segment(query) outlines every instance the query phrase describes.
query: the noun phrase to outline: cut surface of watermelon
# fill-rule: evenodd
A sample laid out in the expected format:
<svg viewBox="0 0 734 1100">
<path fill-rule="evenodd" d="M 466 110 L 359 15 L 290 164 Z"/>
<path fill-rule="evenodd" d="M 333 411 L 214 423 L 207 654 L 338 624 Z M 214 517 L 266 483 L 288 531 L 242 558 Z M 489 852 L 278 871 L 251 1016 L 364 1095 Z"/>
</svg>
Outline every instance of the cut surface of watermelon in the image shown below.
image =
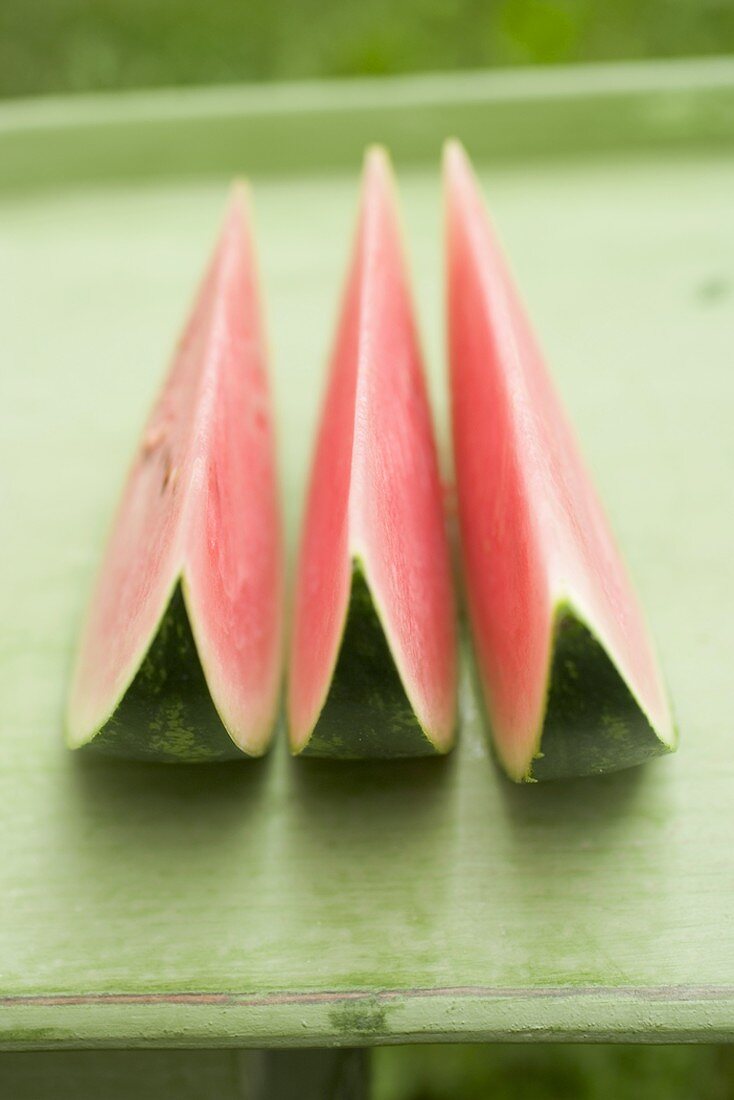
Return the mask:
<svg viewBox="0 0 734 1100">
<path fill-rule="evenodd" d="M 529 780 L 606 772 L 625 768 L 675 748 L 676 736 L 667 697 L 643 618 L 602 509 L 549 376 L 533 332 L 485 212 L 473 172 L 460 144 L 448 143 L 444 156 L 449 337 L 454 455 L 465 586 L 480 679 L 497 754 L 511 779 Z"/>
<path fill-rule="evenodd" d="M 219 239 L 169 371 L 134 456 L 84 624 L 67 709 L 67 743 L 74 748 L 89 744 L 112 755 L 163 760 L 213 760 L 265 752 L 276 717 L 281 664 L 282 596 L 281 536 L 266 359 L 246 187 L 235 185 Z"/>
<path fill-rule="evenodd" d="M 306 507 L 297 579 L 289 672 L 288 713 L 292 751 L 339 757 L 406 756 L 445 752 L 452 746 L 455 725 L 456 649 L 452 583 L 434 438 L 405 267 L 391 169 L 384 151 L 373 148 L 366 158 L 358 228 L 333 352 Z"/>
</svg>

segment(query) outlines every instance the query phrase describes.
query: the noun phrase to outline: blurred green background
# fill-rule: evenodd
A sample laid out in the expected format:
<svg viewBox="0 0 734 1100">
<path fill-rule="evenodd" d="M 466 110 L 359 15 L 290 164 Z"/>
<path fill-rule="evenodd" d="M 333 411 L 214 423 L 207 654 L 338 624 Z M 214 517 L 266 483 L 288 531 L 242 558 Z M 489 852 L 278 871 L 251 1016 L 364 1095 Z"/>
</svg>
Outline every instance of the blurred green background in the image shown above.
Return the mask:
<svg viewBox="0 0 734 1100">
<path fill-rule="evenodd" d="M 0 0 L 0 97 L 124 88 L 403 73 L 416 71 L 734 53 L 734 0 L 359 0 L 104 0 Z M 533 1100 L 734 1100 L 734 1048 L 530 1047 L 391 1048 L 376 1053 L 376 1100 L 504 1100 L 521 1096 Z M 38 1063 L 7 1056 L 0 1066 L 0 1084 L 12 1080 L 18 1096 L 38 1095 Z M 123 1070 L 116 1084 L 132 1077 Z"/>
<path fill-rule="evenodd" d="M 383 1048 L 373 1051 L 372 1100 L 732 1100 L 732 1049 L 709 1047 L 678 1047 L 550 1046 L 516 1044 L 493 1046 L 420 1046 Z M 241 1100 L 261 1095 L 256 1067 L 249 1053 L 229 1050 L 187 1051 L 148 1051 L 100 1051 L 0 1054 L 0 1094 L 4 1100 L 52 1100 L 72 1096 L 77 1100 Z"/>
<path fill-rule="evenodd" d="M 450 1046 L 390 1048 L 377 1052 L 375 1064 L 374 1100 L 731 1100 L 734 1095 L 734 1048 L 706 1046 L 632 1047 L 628 1046 L 576 1045 L 558 1046 L 517 1044 L 493 1046 Z"/>
<path fill-rule="evenodd" d="M 405 0 L 160 0 L 0 0 L 0 96 L 116 88 L 406 72 L 410 71 L 727 53 L 734 50 L 734 0 Z"/>
</svg>

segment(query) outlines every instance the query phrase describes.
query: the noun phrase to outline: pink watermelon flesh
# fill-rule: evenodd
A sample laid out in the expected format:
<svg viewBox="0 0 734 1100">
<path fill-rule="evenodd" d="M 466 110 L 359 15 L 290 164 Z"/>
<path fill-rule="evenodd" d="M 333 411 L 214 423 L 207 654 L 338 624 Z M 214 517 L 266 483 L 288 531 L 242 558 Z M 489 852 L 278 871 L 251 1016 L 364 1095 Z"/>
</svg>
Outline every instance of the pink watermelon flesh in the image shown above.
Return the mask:
<svg viewBox="0 0 734 1100">
<path fill-rule="evenodd" d="M 345 757 L 418 755 L 449 750 L 454 732 L 456 663 L 453 594 L 434 439 L 413 318 L 390 167 L 386 155 L 376 148 L 367 155 L 358 230 L 334 348 L 307 502 L 296 589 L 288 701 L 292 750 Z"/>
<path fill-rule="evenodd" d="M 131 467 L 82 633 L 68 706 L 66 735 L 72 748 L 89 743 L 114 754 L 165 759 L 214 759 L 244 753 L 258 755 L 265 750 L 275 721 L 281 662 L 281 539 L 265 352 L 246 191 L 241 184 L 234 189 L 220 237 L 164 385 L 149 418 Z"/>
<path fill-rule="evenodd" d="M 484 211 L 478 188 L 463 148 L 451 142 L 445 153 L 449 328 L 454 452 L 465 581 L 479 673 L 497 752 L 512 779 L 548 778 L 620 769 L 674 748 L 675 735 L 669 706 L 645 625 L 599 502 L 552 384 L 530 325 Z"/>
</svg>

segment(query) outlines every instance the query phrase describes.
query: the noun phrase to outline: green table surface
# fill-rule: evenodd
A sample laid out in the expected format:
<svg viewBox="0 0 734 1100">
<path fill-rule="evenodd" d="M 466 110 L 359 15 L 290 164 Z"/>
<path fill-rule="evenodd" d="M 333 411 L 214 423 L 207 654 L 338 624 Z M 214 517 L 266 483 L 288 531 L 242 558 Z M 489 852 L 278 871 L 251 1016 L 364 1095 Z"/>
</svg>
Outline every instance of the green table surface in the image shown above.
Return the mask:
<svg viewBox="0 0 734 1100">
<path fill-rule="evenodd" d="M 734 1036 L 734 733 L 731 716 L 734 603 L 734 62 L 717 62 L 129 96 L 5 105 L 0 111 L 0 609 L 0 1042 L 6 1047 L 366 1044 L 431 1039 L 714 1039 Z M 353 219 L 362 146 L 382 138 L 395 152 L 434 407 L 447 468 L 438 153 L 448 132 L 465 139 L 649 614 L 683 734 L 679 754 L 636 771 L 599 779 L 515 788 L 501 777 L 489 756 L 467 668 L 462 679 L 460 748 L 447 760 L 355 765 L 291 761 L 282 740 L 264 762 L 199 768 L 131 765 L 69 754 L 60 741 L 63 698 L 75 634 L 124 469 L 216 229 L 231 173 L 251 175 L 272 349 L 284 502 L 292 549 Z"/>
</svg>

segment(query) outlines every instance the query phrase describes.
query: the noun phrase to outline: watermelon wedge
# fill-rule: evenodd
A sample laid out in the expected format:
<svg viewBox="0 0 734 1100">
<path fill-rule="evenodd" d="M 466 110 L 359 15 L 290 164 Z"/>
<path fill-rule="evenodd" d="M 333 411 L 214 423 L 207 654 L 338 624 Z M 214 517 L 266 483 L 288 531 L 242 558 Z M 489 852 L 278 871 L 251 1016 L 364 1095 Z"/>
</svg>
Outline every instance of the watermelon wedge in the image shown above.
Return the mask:
<svg viewBox="0 0 734 1100">
<path fill-rule="evenodd" d="M 674 749 L 676 738 L 669 706 L 645 625 L 608 526 L 486 215 L 468 159 L 459 144 L 449 143 L 444 158 L 448 270 L 448 309 L 455 471 L 466 590 L 479 674 L 497 753 L 512 780 L 533 780 L 605 772 L 625 768 Z"/>
<path fill-rule="evenodd" d="M 456 648 L 452 583 L 434 439 L 410 299 L 390 164 L 384 151 L 373 148 L 366 157 L 358 229 L 335 342 L 307 500 L 296 586 L 287 711 L 293 752 L 351 758 L 413 756 L 447 752 L 453 743 L 455 716 Z"/>
<path fill-rule="evenodd" d="M 72 748 L 89 745 L 109 754 L 166 761 L 204 761 L 264 753 L 273 728 L 278 701 L 281 660 L 281 539 L 266 362 L 246 189 L 235 186 L 220 237 L 164 385 L 147 422 L 127 480 L 82 633 L 67 711 L 67 742 Z"/>
</svg>

